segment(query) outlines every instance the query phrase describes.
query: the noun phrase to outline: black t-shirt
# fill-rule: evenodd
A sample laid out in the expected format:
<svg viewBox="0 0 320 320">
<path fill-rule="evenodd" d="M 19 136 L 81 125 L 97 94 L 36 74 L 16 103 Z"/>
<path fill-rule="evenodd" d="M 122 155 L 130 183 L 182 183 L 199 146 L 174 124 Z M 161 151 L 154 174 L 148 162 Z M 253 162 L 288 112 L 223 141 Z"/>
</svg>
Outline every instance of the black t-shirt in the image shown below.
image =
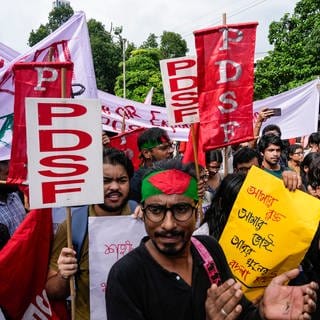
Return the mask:
<svg viewBox="0 0 320 320">
<path fill-rule="evenodd" d="M 148 236 L 142 240 L 139 247 L 130 252 L 113 265 L 108 276 L 106 295 L 106 300 L 107 316 L 108 320 L 205 320 L 205 302 L 207 294 L 207 290 L 211 285 L 203 265 L 203 260 L 195 248 L 191 245 L 191 251 L 193 259 L 192 287 L 187 284 L 178 274 L 168 271 L 161 267 L 150 255 L 145 246 Z M 210 253 L 214 260 L 219 271 L 222 282 L 233 277 L 221 248 L 215 239 L 208 236 L 196 236 L 203 243 Z M 241 302 L 243 309 L 242 316 L 238 319 L 260 319 L 256 308 L 247 300 L 244 297 Z"/>
</svg>

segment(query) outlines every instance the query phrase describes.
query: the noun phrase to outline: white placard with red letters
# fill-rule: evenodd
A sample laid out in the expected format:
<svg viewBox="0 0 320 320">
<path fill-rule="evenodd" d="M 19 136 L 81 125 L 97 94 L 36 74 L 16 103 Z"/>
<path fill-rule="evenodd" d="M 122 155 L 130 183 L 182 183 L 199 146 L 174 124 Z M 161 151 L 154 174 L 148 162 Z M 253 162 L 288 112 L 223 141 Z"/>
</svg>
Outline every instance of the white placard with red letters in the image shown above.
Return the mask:
<svg viewBox="0 0 320 320">
<path fill-rule="evenodd" d="M 30 98 L 26 98 L 27 153 L 28 157 L 28 176 L 30 208 L 41 208 L 71 206 L 95 203 L 103 203 L 103 173 L 102 164 L 101 105 L 98 99 Z"/>
<path fill-rule="evenodd" d="M 160 65 L 165 99 L 168 115 L 169 124 L 174 125 L 189 124 L 199 122 L 199 108 L 198 103 L 197 80 L 197 65 L 196 58 L 192 56 L 188 57 L 161 60 Z"/>
</svg>

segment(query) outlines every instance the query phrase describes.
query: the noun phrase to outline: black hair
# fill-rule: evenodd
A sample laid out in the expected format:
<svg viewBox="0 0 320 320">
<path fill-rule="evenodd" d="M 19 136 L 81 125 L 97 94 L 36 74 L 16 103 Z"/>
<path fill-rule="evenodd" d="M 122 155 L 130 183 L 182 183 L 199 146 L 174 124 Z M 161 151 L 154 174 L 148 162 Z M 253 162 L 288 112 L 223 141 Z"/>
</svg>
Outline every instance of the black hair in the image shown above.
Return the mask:
<svg viewBox="0 0 320 320">
<path fill-rule="evenodd" d="M 291 155 L 292 156 L 296 151 L 296 150 L 301 149 L 303 150 L 303 146 L 300 144 L 292 144 L 288 146 L 287 149 L 287 156 L 289 159 Z"/>
<path fill-rule="evenodd" d="M 280 127 L 274 124 L 270 124 L 270 125 L 265 126 L 262 131 L 262 136 L 266 135 L 267 134 L 268 136 L 268 132 L 271 131 L 277 131 L 279 135 L 280 138 L 281 136 L 281 131 Z"/>
<path fill-rule="evenodd" d="M 214 150 L 210 150 L 205 152 L 205 161 L 206 165 L 210 164 L 210 162 L 217 161 L 215 162 L 222 163 L 223 159 L 222 153 L 220 149 L 216 149 Z"/>
<path fill-rule="evenodd" d="M 314 132 L 313 134 L 312 132 L 308 139 L 308 146 L 310 146 L 314 144 L 319 145 L 320 143 L 320 133 L 318 132 Z"/>
<path fill-rule="evenodd" d="M 246 176 L 241 173 L 233 173 L 225 176 L 217 190 L 216 194 L 214 196 L 210 206 L 206 212 L 202 224 L 207 222 L 209 229 L 209 234 L 219 240 L 222 233 L 229 217 L 231 210 Z"/>
<path fill-rule="evenodd" d="M 122 165 L 125 169 L 128 175 L 129 179 L 131 179 L 133 175 L 134 171 L 134 168 L 132 162 L 124 152 L 118 149 L 114 148 L 105 148 L 103 151 L 103 163 L 105 164 L 118 165 Z"/>
<path fill-rule="evenodd" d="M 257 159 L 260 165 L 260 156 L 256 150 L 248 147 L 244 147 L 239 149 L 233 154 L 233 168 L 235 169 L 240 164 L 247 163 L 251 161 L 252 159 L 257 158 Z"/>
<path fill-rule="evenodd" d="M 317 157 L 313 159 L 309 167 L 308 176 L 307 174 L 308 180 L 308 184 L 313 188 L 317 188 L 315 187 L 320 186 L 320 157 Z"/>
<path fill-rule="evenodd" d="M 302 180 L 302 182 L 305 188 L 307 189 L 308 183 L 308 176 L 305 170 L 305 166 L 306 167 L 310 170 L 310 166 L 313 160 L 319 157 L 320 157 L 320 153 L 318 152 L 309 152 L 304 158 L 300 164 L 300 172 Z"/>
<path fill-rule="evenodd" d="M 280 137 L 276 135 L 272 134 L 264 135 L 259 139 L 258 145 L 258 148 L 259 152 L 264 153 L 265 149 L 271 144 L 275 145 L 280 147 L 281 151 L 284 149 L 284 146 L 282 141 Z"/>
<path fill-rule="evenodd" d="M 162 141 L 163 136 L 169 143 L 170 140 L 166 131 L 163 129 L 159 127 L 153 127 L 149 128 L 140 134 L 137 140 L 137 144 L 140 152 L 143 148 L 143 145 L 150 142 L 156 142 L 160 144 L 161 144 L 165 141 Z"/>
</svg>

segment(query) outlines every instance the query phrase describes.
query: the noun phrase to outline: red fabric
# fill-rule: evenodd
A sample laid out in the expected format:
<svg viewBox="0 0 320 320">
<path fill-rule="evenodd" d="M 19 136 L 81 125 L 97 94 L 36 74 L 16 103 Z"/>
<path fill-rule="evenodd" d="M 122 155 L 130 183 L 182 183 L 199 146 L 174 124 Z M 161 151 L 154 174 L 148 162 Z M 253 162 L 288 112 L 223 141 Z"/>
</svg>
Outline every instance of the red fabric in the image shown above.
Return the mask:
<svg viewBox="0 0 320 320">
<path fill-rule="evenodd" d="M 201 137 L 200 125 L 199 123 L 195 123 L 190 126 L 193 126 L 194 138 L 192 135 L 192 128 L 190 128 L 189 137 L 187 142 L 186 143 L 185 151 L 184 152 L 182 162 L 184 163 L 195 162 L 194 156 L 193 139 L 195 140 L 195 143 L 197 147 L 197 161 L 198 165 L 205 167 L 205 154 L 203 150 L 202 135 Z"/>
<path fill-rule="evenodd" d="M 56 98 L 61 97 L 61 87 L 62 83 L 61 78 L 61 69 L 66 68 L 66 79 L 65 83 L 66 93 L 66 98 L 71 96 L 71 84 L 73 68 L 73 62 L 35 62 L 33 63 L 16 63 L 14 66 L 15 88 L 14 111 L 14 119 L 12 145 L 11 152 L 10 168 L 7 181 L 11 183 L 20 184 L 25 182 L 27 174 L 26 132 L 25 107 L 25 97 L 52 98 Z M 40 86 L 46 89 L 43 91 L 35 91 L 34 89 L 38 83 L 38 77 L 37 68 L 45 68 L 43 67 L 56 69 L 58 72 L 58 78 L 54 81 L 42 81 Z M 50 79 L 51 72 L 45 71 L 44 76 Z"/>
<path fill-rule="evenodd" d="M 31 210 L 27 215 L 25 219 L 17 229 L 10 240 L 0 252 L 0 306 L 8 315 L 12 320 L 20 320 L 25 313 L 25 319 L 36 319 L 32 315 L 38 313 L 46 316 L 45 319 L 64 319 L 54 315 L 44 292 L 44 287 L 46 282 L 50 252 L 51 241 L 53 236 L 52 227 L 52 220 L 51 209 Z"/>
<path fill-rule="evenodd" d="M 124 151 L 124 152 L 129 158 L 132 162 L 135 170 L 139 168 L 140 163 L 140 159 L 139 158 L 140 152 L 138 148 L 137 140 L 139 136 L 142 132 L 146 130 L 145 128 L 139 128 L 134 130 L 120 134 L 116 136 L 110 138 L 110 146 L 118 149 Z"/>
<path fill-rule="evenodd" d="M 161 172 L 155 174 L 148 179 L 148 181 L 162 192 L 166 194 L 182 194 L 186 191 L 190 184 L 191 176 L 181 171 L 174 169 Z"/>
<path fill-rule="evenodd" d="M 230 145 L 253 139 L 253 112 L 252 108 L 253 100 L 253 77 L 255 38 L 255 34 L 257 23 L 248 23 L 236 25 L 226 25 L 195 32 L 195 41 L 197 54 L 198 84 L 200 123 L 204 151 L 219 148 Z M 228 33 L 229 42 L 224 41 L 223 34 Z M 239 33 L 234 32 L 237 29 Z"/>
</svg>

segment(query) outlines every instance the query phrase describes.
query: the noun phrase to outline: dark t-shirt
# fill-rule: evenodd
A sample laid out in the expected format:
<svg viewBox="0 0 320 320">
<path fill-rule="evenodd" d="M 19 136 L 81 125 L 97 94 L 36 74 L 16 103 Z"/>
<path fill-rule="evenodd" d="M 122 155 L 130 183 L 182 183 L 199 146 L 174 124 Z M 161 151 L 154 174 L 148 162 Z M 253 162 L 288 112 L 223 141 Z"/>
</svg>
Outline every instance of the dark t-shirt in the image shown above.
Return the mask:
<svg viewBox="0 0 320 320">
<path fill-rule="evenodd" d="M 139 247 L 130 252 L 116 263 L 111 269 L 108 277 L 106 295 L 107 320 L 205 320 L 205 302 L 207 294 L 207 290 L 211 285 L 203 265 L 203 261 L 196 249 L 192 245 L 191 250 L 193 261 L 192 287 L 187 284 L 178 274 L 168 271 L 161 267 L 150 255 L 145 246 L 148 236 L 142 240 Z M 205 245 L 212 256 L 220 273 L 222 283 L 233 276 L 232 275 L 222 250 L 218 243 L 212 237 L 204 236 L 196 236 Z M 241 301 L 243 308 L 242 316 L 238 319 L 260 319 L 256 308 L 244 298 Z"/>
</svg>

